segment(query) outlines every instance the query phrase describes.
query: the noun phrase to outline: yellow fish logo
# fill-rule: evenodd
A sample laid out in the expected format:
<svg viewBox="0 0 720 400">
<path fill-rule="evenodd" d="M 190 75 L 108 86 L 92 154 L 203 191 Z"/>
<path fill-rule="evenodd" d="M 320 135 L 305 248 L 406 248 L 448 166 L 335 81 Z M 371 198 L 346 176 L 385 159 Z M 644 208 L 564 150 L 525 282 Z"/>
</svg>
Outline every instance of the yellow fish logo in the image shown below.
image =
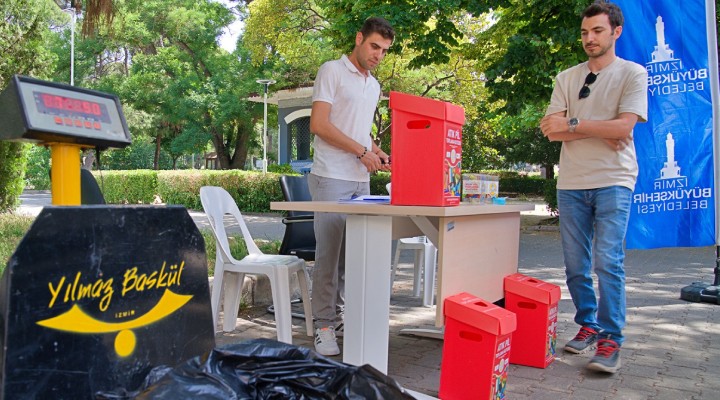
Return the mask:
<svg viewBox="0 0 720 400">
<path fill-rule="evenodd" d="M 118 332 L 115 341 L 115 349 L 117 356 L 126 357 L 133 353 L 136 345 L 136 338 L 133 329 L 148 325 L 163 319 L 179 309 L 192 299 L 193 295 L 178 295 L 167 288 L 158 303 L 144 315 L 130 321 L 115 323 L 100 321 L 88 315 L 76 304 L 68 311 L 55 317 L 36 322 L 41 326 L 67 332 L 92 334 Z"/>
</svg>

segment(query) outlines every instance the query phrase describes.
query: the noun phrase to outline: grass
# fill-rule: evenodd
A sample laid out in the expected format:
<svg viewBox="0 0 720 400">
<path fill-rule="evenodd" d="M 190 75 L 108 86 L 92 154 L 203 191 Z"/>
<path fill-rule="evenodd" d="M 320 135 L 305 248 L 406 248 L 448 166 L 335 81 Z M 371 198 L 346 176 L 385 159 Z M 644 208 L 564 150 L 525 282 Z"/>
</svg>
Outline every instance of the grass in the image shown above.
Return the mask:
<svg viewBox="0 0 720 400">
<path fill-rule="evenodd" d="M 11 213 L 0 213 L 0 275 L 4 270 L 8 261 L 14 252 L 21 240 L 32 224 L 34 217 L 19 215 Z M 200 230 L 205 242 L 208 270 L 209 276 L 213 276 L 214 272 L 215 256 L 215 240 L 211 231 L 207 230 Z M 247 249 L 241 235 L 234 235 L 229 237 L 231 252 L 236 259 L 240 259 L 247 254 Z M 280 242 L 276 241 L 257 240 L 258 247 L 265 253 L 270 254 L 277 254 L 279 250 Z"/>
<path fill-rule="evenodd" d="M 34 219 L 33 217 L 24 216 L 11 213 L 0 213 L 0 244 L 0 274 L 4 270 L 10 257 L 14 252 L 17 246 L 31 225 Z"/>
<path fill-rule="evenodd" d="M 216 245 L 213 233 L 209 230 L 202 229 L 201 232 L 205 241 L 206 254 L 208 266 L 208 272 L 209 276 L 214 276 L 214 269 L 216 253 Z M 234 258 L 239 260 L 247 255 L 247 249 L 242 235 L 231 235 L 229 237 L 230 251 Z M 262 252 L 268 254 L 278 254 L 281 241 L 254 240 Z"/>
</svg>

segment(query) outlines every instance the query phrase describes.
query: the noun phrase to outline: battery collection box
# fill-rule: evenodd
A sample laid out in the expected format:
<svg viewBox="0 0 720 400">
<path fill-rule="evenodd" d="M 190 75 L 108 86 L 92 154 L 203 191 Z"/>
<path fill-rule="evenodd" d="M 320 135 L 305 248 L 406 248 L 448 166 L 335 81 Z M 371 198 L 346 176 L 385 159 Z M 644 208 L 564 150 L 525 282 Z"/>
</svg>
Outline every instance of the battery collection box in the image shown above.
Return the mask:
<svg viewBox="0 0 720 400">
<path fill-rule="evenodd" d="M 509 311 L 468 293 L 463 292 L 446 298 L 444 303 L 445 329 L 439 393 L 439 397 L 444 400 L 479 399 L 504 399 L 508 376 L 512 334 L 516 327 L 516 315 Z"/>
<path fill-rule="evenodd" d="M 561 295 L 561 291 L 559 286 L 521 274 L 517 273 L 505 277 L 504 281 L 505 303 L 505 308 L 515 314 L 517 318 L 517 328 L 513 335 L 519 340 L 513 341 L 513 347 L 510 357 L 510 363 L 540 368 L 546 368 L 555 358 L 556 350 L 557 328 L 558 305 Z"/>
<path fill-rule="evenodd" d="M 460 202 L 462 179 L 461 167 L 462 151 L 462 126 L 465 121 L 464 109 L 454 104 L 398 92 L 391 92 L 389 105 L 392 111 L 391 145 L 392 167 L 391 181 L 392 189 L 391 204 L 398 205 L 442 206 L 457 206 Z"/>
</svg>

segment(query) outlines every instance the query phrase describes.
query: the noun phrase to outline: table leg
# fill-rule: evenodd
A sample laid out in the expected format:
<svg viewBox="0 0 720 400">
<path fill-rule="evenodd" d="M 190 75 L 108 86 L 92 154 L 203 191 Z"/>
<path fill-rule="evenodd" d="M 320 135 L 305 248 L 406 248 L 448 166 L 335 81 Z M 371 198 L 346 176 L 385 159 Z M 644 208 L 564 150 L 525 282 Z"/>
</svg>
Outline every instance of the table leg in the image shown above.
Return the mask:
<svg viewBox="0 0 720 400">
<path fill-rule="evenodd" d="M 343 352 L 343 362 L 355 365 L 369 364 L 386 375 L 388 364 L 389 329 L 390 281 L 391 246 L 392 218 L 383 216 L 348 215 L 346 224 L 345 313 L 345 326 Z"/>
</svg>

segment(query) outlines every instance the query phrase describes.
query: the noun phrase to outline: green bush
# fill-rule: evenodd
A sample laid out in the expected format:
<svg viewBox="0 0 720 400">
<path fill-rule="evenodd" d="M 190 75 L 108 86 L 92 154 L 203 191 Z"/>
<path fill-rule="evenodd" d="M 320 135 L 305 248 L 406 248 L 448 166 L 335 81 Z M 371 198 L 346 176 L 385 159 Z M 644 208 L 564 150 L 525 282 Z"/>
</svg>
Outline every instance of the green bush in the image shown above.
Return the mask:
<svg viewBox="0 0 720 400">
<path fill-rule="evenodd" d="M 509 176 L 500 178 L 499 187 L 500 191 L 504 193 L 515 193 L 525 195 L 530 195 L 541 196 L 544 194 L 546 182 L 544 178 L 523 176 L 517 175 L 519 176 Z"/>
<path fill-rule="evenodd" d="M 202 186 L 217 186 L 222 187 L 228 191 L 243 212 L 270 212 L 269 205 L 271 201 L 282 201 L 283 198 L 279 183 L 280 174 L 272 173 L 263 174 L 260 172 L 233 170 L 219 171 L 215 170 L 209 171 L 188 170 L 184 171 L 159 171 L 158 176 L 158 193 L 163 201 L 168 204 L 179 204 L 191 209 L 202 209 L 199 197 L 199 191 Z"/>
<path fill-rule="evenodd" d="M 3 212 L 15 209 L 19 203 L 19 196 L 21 195 L 25 185 L 24 178 L 24 174 L 26 166 L 26 154 L 28 146 L 24 143 L 5 141 L 0 141 L 0 212 Z"/>
<path fill-rule="evenodd" d="M 499 176 L 501 180 L 507 178 L 518 178 L 524 176 L 517 172 L 518 171 L 500 170 L 482 170 L 478 172 L 477 173 L 494 175 Z"/>
<path fill-rule="evenodd" d="M 544 178 L 524 176 L 512 171 L 494 171 L 486 170 L 478 173 L 490 174 L 500 176 L 499 186 L 502 193 L 515 193 L 520 195 L 539 196 L 544 195 L 546 183 Z M 370 186 L 371 194 L 382 195 L 387 195 L 386 184 L 391 182 L 391 174 L 387 172 L 380 172 L 371 175 Z"/>
<path fill-rule="evenodd" d="M 157 193 L 158 179 L 158 171 L 150 170 L 132 170 L 128 171 L 92 171 L 97 180 L 106 202 L 112 204 L 152 204 Z"/>
<path fill-rule="evenodd" d="M 544 199 L 548 206 L 548 208 L 552 215 L 558 215 L 557 192 L 556 187 L 557 183 L 556 179 L 549 179 L 545 181 L 544 194 Z"/>
<path fill-rule="evenodd" d="M 269 164 L 266 171 L 285 175 L 299 175 L 292 167 L 290 164 Z"/>
<path fill-rule="evenodd" d="M 163 202 L 167 204 L 171 204 L 182 205 L 189 209 L 197 210 L 202 209 L 199 196 L 200 187 L 209 185 L 216 186 L 222 186 L 215 183 L 218 178 L 213 179 L 213 177 L 220 177 L 233 171 L 223 171 L 207 170 L 203 171 L 193 170 L 185 170 L 183 171 L 160 171 L 158 174 L 158 183 L 157 192 Z M 242 204 L 238 204 L 242 211 Z"/>
<path fill-rule="evenodd" d="M 31 188 L 37 190 L 49 190 L 51 186 L 50 175 L 50 150 L 47 146 L 34 145 L 29 148 L 27 159 L 27 167 L 25 175 L 26 185 Z"/>
<path fill-rule="evenodd" d="M 199 193 L 201 186 L 219 186 L 225 188 L 235 200 L 243 212 L 269 212 L 269 202 L 283 200 L 279 182 L 280 175 L 273 173 L 263 174 L 259 172 L 235 170 L 178 170 L 170 171 L 135 170 L 131 171 L 106 171 L 94 173 L 107 202 L 111 204 L 149 204 L 154 202 L 157 195 L 163 203 L 184 206 L 189 209 L 198 210 L 202 208 Z"/>
<path fill-rule="evenodd" d="M 371 194 L 376 195 L 387 195 L 386 185 L 391 182 L 391 176 L 389 172 L 378 172 L 370 176 L 370 190 Z"/>
</svg>

